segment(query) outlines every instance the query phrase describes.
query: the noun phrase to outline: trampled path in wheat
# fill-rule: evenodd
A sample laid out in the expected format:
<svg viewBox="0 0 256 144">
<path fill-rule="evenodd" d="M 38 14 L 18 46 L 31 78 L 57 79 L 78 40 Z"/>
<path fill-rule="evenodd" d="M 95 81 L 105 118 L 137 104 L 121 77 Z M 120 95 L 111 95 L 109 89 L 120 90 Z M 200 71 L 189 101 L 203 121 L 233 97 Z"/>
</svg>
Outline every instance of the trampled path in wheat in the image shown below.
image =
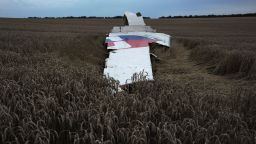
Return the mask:
<svg viewBox="0 0 256 144">
<path fill-rule="evenodd" d="M 186 48 L 180 43 L 174 41 L 172 49 L 173 49 L 171 53 L 174 53 L 172 54 L 160 53 L 160 57 L 161 61 L 157 64 L 156 68 L 156 72 L 155 74 L 157 78 L 164 79 L 168 79 L 176 81 L 184 84 L 188 84 L 192 86 L 193 88 L 203 92 L 208 91 L 213 91 L 211 90 L 217 91 L 222 94 L 227 94 L 231 92 L 232 88 L 233 87 L 238 86 L 235 84 L 242 81 L 240 80 L 232 79 L 227 76 L 220 76 L 209 73 L 209 72 L 206 65 L 197 63 L 197 62 L 191 60 L 189 56 L 191 51 Z"/>
</svg>

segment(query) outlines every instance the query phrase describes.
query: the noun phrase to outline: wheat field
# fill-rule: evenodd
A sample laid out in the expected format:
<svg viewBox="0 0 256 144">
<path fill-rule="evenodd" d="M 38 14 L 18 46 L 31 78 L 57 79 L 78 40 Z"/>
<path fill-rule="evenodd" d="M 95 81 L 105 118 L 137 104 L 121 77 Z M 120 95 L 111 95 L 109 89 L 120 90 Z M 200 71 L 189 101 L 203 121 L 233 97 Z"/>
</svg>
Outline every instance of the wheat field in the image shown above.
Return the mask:
<svg viewBox="0 0 256 144">
<path fill-rule="evenodd" d="M 170 51 L 156 48 L 155 52 L 161 60 L 153 63 L 155 80 L 150 82 L 140 82 L 132 85 L 130 91 L 114 94 L 112 93 L 113 81 L 105 79 L 102 75 L 104 61 L 107 56 L 107 51 L 103 44 L 106 35 L 114 25 L 122 25 L 122 20 L 92 20 L 80 20 L 8 19 L 0 19 L 0 143 L 17 144 L 162 144 L 252 144 L 256 143 L 256 107 L 255 78 L 256 70 L 255 55 L 256 35 L 255 30 L 256 18 L 197 18 L 191 19 L 146 20 L 146 23 L 159 31 L 173 35 L 173 45 Z"/>
</svg>

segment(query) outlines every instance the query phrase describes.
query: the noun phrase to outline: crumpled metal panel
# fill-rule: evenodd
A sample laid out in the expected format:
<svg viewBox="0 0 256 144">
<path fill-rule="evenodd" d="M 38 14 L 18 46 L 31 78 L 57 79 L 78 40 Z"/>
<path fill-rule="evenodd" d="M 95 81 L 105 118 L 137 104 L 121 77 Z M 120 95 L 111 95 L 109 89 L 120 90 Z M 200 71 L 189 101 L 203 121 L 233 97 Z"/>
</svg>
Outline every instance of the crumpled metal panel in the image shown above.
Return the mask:
<svg viewBox="0 0 256 144">
<path fill-rule="evenodd" d="M 137 16 L 137 14 L 130 12 L 125 12 L 125 18 L 127 19 L 129 27 L 130 26 L 145 26 L 146 25 L 144 21 L 142 16 Z"/>
<path fill-rule="evenodd" d="M 150 56 L 149 47 L 142 47 L 144 48 L 134 49 L 128 48 L 130 49 L 115 50 L 109 53 L 109 57 L 106 61 L 104 72 L 105 75 L 113 78 L 119 81 L 119 85 L 123 85 L 130 84 L 133 82 L 132 78 L 135 73 L 139 74 L 139 73 L 143 76 L 145 80 L 153 80 L 153 76 L 151 63 Z"/>
<path fill-rule="evenodd" d="M 124 32 L 122 33 L 133 32 L 155 32 L 157 31 L 153 29 L 149 26 L 115 26 L 114 28 L 113 26 L 112 33 Z"/>
<path fill-rule="evenodd" d="M 149 46 L 149 43 L 157 43 L 164 46 L 169 47 L 171 46 L 171 36 L 161 33 L 143 32 L 130 32 L 128 33 L 110 33 L 105 42 L 106 43 L 108 47 L 106 48 L 111 49 L 117 49 L 128 48 L 133 48 Z M 125 47 L 121 46 L 125 43 L 122 42 L 125 42 L 131 46 L 129 47 L 127 44 Z"/>
<path fill-rule="evenodd" d="M 128 12 L 125 15 L 128 21 L 129 26 L 122 26 L 113 28 L 111 33 L 106 37 L 105 44 L 107 45 L 107 49 L 110 50 L 109 56 L 106 60 L 104 72 L 104 75 L 111 77 L 116 80 L 119 81 L 119 85 L 123 85 L 130 84 L 136 81 L 136 77 L 142 78 L 142 80 L 153 80 L 152 66 L 150 56 L 150 50 L 149 43 L 157 43 L 164 46 L 169 47 L 171 46 L 171 38 L 169 35 L 161 33 L 157 33 L 150 27 L 145 25 L 142 16 L 139 17 L 135 14 Z"/>
</svg>

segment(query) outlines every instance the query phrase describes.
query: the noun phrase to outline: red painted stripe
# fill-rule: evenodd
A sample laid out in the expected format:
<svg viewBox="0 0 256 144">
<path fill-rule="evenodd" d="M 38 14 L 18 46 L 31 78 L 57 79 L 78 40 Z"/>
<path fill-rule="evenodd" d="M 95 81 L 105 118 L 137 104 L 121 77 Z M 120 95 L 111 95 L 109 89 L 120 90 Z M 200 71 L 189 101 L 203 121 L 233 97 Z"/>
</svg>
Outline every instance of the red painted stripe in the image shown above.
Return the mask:
<svg viewBox="0 0 256 144">
<path fill-rule="evenodd" d="M 155 42 L 157 41 L 151 40 L 127 40 L 129 41 L 125 41 L 130 45 L 131 45 L 132 48 L 146 47 L 149 46 L 149 43 Z"/>
<path fill-rule="evenodd" d="M 108 42 L 107 45 L 108 43 L 108 47 L 110 47 L 115 46 L 114 42 Z"/>
<path fill-rule="evenodd" d="M 154 40 L 126 40 L 128 41 L 123 41 L 129 44 L 130 46 L 131 44 L 131 48 L 134 48 L 147 47 L 149 46 L 149 43 L 157 42 Z M 108 47 L 110 47 L 115 46 L 114 42 L 107 42 Z"/>
</svg>

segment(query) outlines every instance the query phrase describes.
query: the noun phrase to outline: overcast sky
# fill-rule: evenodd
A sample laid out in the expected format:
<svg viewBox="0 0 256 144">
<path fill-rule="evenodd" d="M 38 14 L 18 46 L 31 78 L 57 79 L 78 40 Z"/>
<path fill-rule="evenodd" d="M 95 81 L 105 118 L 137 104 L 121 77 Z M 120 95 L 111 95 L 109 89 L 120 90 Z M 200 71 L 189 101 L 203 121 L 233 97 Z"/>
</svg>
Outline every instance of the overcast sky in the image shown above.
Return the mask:
<svg viewBox="0 0 256 144">
<path fill-rule="evenodd" d="M 183 15 L 220 14 L 243 13 L 251 13 L 256 12 L 256 0 L 0 0 L 0 17 L 27 17 L 36 16 L 41 17 L 52 16 L 56 17 L 61 16 L 110 16 L 123 15 L 124 11 L 130 11 L 135 12 L 140 11 L 144 16 L 157 17 L 161 16 L 178 15 Z"/>
</svg>

